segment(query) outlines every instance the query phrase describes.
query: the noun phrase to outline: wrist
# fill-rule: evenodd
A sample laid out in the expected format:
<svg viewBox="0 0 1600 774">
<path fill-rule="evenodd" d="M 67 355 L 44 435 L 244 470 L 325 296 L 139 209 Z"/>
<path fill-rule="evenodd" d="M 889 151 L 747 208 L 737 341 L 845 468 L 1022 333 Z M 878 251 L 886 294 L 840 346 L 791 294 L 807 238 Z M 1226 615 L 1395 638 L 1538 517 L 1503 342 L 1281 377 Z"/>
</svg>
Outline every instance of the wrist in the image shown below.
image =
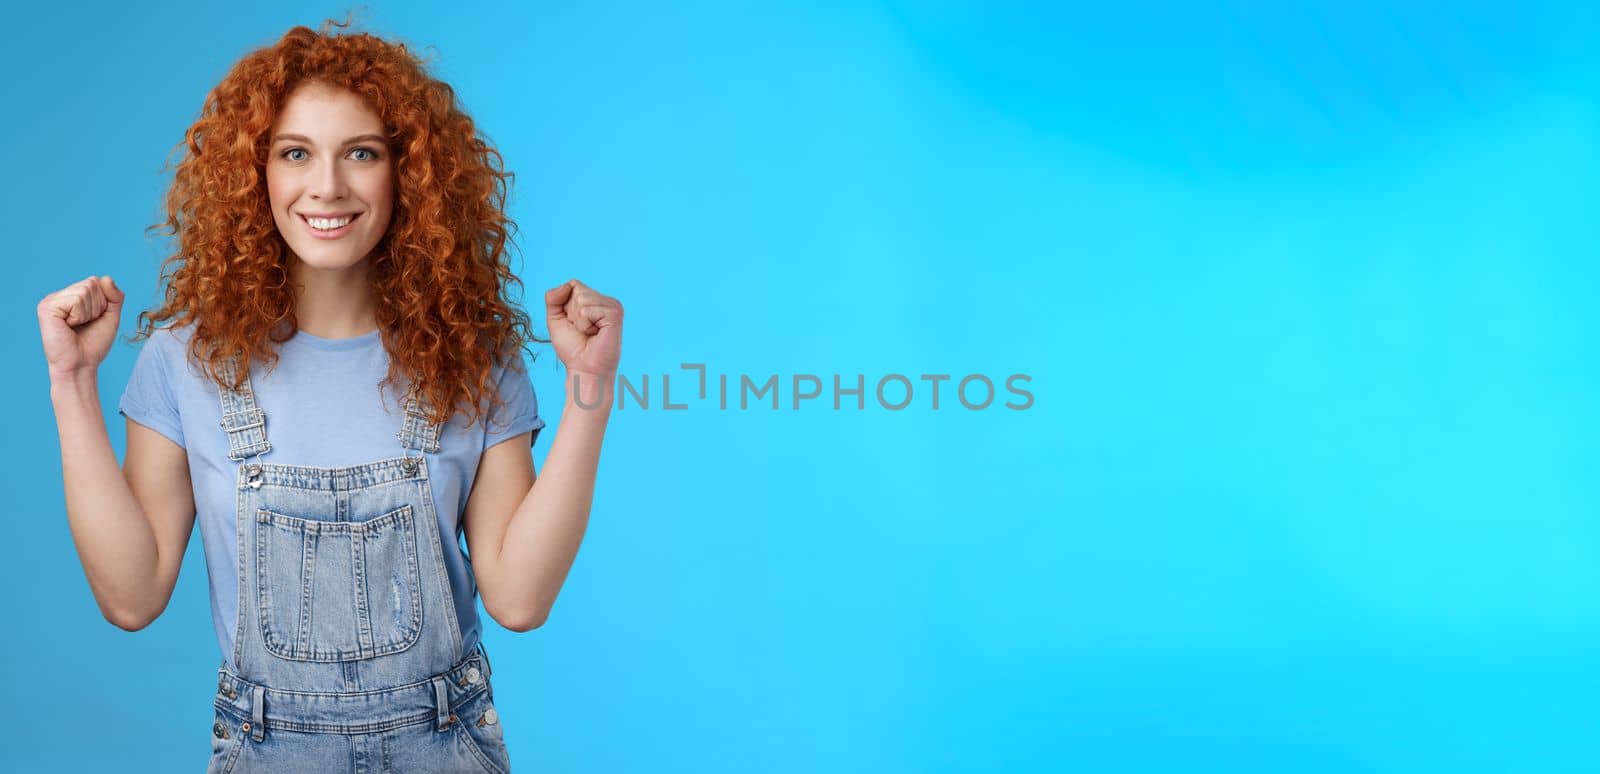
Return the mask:
<svg viewBox="0 0 1600 774">
<path fill-rule="evenodd" d="M 568 383 L 571 383 L 574 377 L 580 377 L 584 383 L 614 383 L 616 378 L 616 371 L 605 372 L 575 369 L 566 369 Z"/>
<path fill-rule="evenodd" d="M 594 410 L 609 409 L 613 402 L 616 378 L 614 372 L 610 374 L 568 370 L 565 384 L 568 403 L 586 410 Z"/>
<path fill-rule="evenodd" d="M 98 376 L 95 370 L 56 373 L 50 372 L 50 386 L 52 398 L 63 397 L 74 397 L 86 395 L 98 395 Z"/>
</svg>

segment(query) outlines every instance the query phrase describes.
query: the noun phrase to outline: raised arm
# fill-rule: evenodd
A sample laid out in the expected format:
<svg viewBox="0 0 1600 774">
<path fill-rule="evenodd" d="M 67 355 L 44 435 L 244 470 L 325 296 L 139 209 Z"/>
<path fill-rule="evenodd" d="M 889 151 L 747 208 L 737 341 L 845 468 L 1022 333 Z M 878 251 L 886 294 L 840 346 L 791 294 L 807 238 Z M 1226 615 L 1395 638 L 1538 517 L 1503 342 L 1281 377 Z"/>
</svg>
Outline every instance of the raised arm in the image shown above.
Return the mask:
<svg viewBox="0 0 1600 774">
<path fill-rule="evenodd" d="M 173 589 L 196 514 L 185 450 L 153 430 L 128 421 L 126 466 L 119 468 L 100 406 L 97 370 L 114 340 L 124 295 L 108 277 L 92 277 L 46 296 L 37 308 L 51 383 L 51 396 L 58 426 L 68 524 L 92 592 L 106 620 L 130 632 L 147 626 L 165 609 Z"/>
<path fill-rule="evenodd" d="M 535 477 L 527 433 L 497 444 L 484 453 L 463 518 L 480 594 L 487 613 L 509 630 L 526 631 L 544 624 L 574 561 L 586 528 L 592 502 L 601 445 L 614 399 L 615 376 L 620 350 L 622 305 L 573 280 L 546 293 L 547 317 L 554 346 L 568 373 L 568 389 L 560 422 L 542 473 Z"/>
</svg>

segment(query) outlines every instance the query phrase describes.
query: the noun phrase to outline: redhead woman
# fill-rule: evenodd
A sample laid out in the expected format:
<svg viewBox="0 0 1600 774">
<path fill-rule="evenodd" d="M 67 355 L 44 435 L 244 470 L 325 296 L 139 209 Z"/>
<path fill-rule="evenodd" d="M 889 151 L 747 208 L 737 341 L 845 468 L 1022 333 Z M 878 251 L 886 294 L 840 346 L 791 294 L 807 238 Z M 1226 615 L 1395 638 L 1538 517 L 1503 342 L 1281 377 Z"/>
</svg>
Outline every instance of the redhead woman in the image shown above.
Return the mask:
<svg viewBox="0 0 1600 774">
<path fill-rule="evenodd" d="M 510 221 L 503 210 L 508 172 L 445 85 L 405 45 L 325 27 L 319 32 L 301 26 L 240 60 L 210 94 L 182 144 L 163 223 L 178 245 L 163 267 L 164 301 L 138 316 L 142 346 L 118 408 L 126 419 L 127 451 L 120 469 L 99 407 L 98 370 L 116 336 L 126 296 L 109 276 L 92 276 L 44 297 L 37 308 L 63 454 L 64 488 L 70 530 L 94 597 L 107 620 L 130 632 L 150 624 L 167 606 L 192 529 L 200 525 L 220 657 L 211 730 L 211 772 L 507 772 L 510 766 L 476 602 L 500 625 L 522 633 L 545 623 L 584 535 L 620 351 L 622 307 L 574 279 L 543 294 L 549 340 L 535 337 L 528 316 L 508 298 Z M 544 425 L 522 355 L 529 342 L 549 343 L 564 368 L 568 390 L 543 471 L 535 475 L 530 448 Z"/>
</svg>

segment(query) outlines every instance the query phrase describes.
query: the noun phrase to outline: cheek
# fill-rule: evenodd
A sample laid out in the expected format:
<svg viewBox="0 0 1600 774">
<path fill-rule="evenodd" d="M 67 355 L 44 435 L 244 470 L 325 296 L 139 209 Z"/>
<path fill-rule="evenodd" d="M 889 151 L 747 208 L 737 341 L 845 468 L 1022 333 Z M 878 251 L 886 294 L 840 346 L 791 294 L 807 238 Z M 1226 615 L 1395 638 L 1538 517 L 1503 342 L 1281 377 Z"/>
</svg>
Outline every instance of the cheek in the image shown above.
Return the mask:
<svg viewBox="0 0 1600 774">
<path fill-rule="evenodd" d="M 375 186 L 375 194 L 380 197 L 383 202 L 385 207 L 392 207 L 396 194 L 396 179 L 391 167 L 388 173 L 382 176 Z"/>
<path fill-rule="evenodd" d="M 385 176 L 381 178 L 373 180 L 366 197 L 368 203 L 372 210 L 384 220 L 388 220 L 391 215 L 395 198 L 394 184 L 392 176 Z"/>
<path fill-rule="evenodd" d="M 394 202 L 394 196 L 392 191 L 389 187 L 385 186 L 375 191 L 369 201 L 375 209 L 380 209 L 386 212 L 392 210 Z"/>
<path fill-rule="evenodd" d="M 276 214 L 287 206 L 288 202 L 284 200 L 286 194 L 283 183 L 279 175 L 269 166 L 265 172 L 267 192 L 272 211 Z"/>
</svg>

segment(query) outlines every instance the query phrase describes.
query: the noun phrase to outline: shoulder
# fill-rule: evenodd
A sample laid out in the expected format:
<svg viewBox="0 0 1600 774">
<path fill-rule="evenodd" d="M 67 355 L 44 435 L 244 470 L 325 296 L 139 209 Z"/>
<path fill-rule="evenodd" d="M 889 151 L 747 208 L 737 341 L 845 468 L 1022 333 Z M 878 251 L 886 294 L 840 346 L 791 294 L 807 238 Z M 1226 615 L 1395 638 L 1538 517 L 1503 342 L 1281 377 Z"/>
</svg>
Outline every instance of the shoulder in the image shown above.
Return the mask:
<svg viewBox="0 0 1600 774">
<path fill-rule="evenodd" d="M 491 371 L 491 378 L 497 391 L 503 399 L 515 402 L 531 401 L 533 389 L 531 370 L 521 355 L 495 361 Z"/>
<path fill-rule="evenodd" d="M 517 353 L 511 356 L 494 359 L 491 368 L 491 374 L 496 381 L 501 381 L 513 377 L 525 377 L 528 373 L 528 366 L 521 354 Z"/>
<path fill-rule="evenodd" d="M 187 363 L 189 347 L 194 331 L 193 324 L 154 326 L 142 345 L 150 355 L 160 360 L 164 366 L 176 373 L 181 371 L 181 367 Z"/>
<path fill-rule="evenodd" d="M 513 386 L 530 380 L 531 374 L 528 361 L 523 350 L 519 348 L 511 352 L 492 356 L 490 362 L 490 379 L 502 393 L 509 386 Z"/>
<path fill-rule="evenodd" d="M 489 409 L 486 439 L 489 445 L 521 432 L 538 429 L 545 424 L 540 417 L 530 369 L 520 354 L 496 363 L 492 375 L 495 391 L 498 395 L 499 401 Z"/>
</svg>

